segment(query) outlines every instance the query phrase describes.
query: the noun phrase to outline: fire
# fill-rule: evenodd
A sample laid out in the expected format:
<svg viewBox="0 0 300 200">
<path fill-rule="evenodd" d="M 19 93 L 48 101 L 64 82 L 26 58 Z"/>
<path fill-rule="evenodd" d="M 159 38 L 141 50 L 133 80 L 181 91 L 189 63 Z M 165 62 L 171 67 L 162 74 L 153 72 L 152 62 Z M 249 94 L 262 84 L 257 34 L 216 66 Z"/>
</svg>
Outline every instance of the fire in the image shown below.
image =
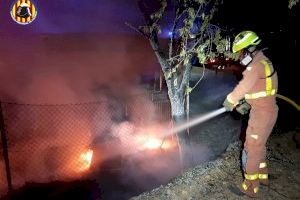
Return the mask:
<svg viewBox="0 0 300 200">
<path fill-rule="evenodd" d="M 158 124 L 150 126 L 135 126 L 135 125 L 128 122 L 127 122 L 115 127 L 114 128 L 114 135 L 119 138 L 122 144 L 122 146 L 126 148 L 126 151 L 131 152 L 147 150 L 174 150 L 177 146 L 177 144 L 173 137 L 166 137 L 162 134 L 165 130 L 165 126 L 160 125 Z"/>
<path fill-rule="evenodd" d="M 156 138 L 150 138 L 144 143 L 143 147 L 149 149 L 157 149 L 161 147 L 162 145 L 162 141 Z"/>
<path fill-rule="evenodd" d="M 80 155 L 80 171 L 85 171 L 89 169 L 91 165 L 93 156 L 93 150 L 90 149 Z"/>
<path fill-rule="evenodd" d="M 152 135 L 153 136 L 145 135 L 139 135 L 137 141 L 138 139 L 139 144 L 141 145 L 141 149 L 155 150 L 156 149 L 169 149 L 173 147 L 171 146 L 174 146 L 170 140 L 165 140 L 161 138 L 156 137 Z"/>
</svg>

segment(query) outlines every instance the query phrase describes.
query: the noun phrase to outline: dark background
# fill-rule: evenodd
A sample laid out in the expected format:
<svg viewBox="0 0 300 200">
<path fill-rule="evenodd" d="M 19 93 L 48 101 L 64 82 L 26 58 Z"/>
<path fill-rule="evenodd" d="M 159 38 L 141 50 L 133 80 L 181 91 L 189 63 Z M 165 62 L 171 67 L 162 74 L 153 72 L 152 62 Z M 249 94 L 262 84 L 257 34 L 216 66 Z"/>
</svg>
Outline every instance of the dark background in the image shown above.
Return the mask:
<svg viewBox="0 0 300 200">
<path fill-rule="evenodd" d="M 261 37 L 263 46 L 268 47 L 267 55 L 271 60 L 278 73 L 279 83 L 278 93 L 288 97 L 299 104 L 300 101 L 299 88 L 300 83 L 298 70 L 299 62 L 299 36 L 300 36 L 298 27 L 299 11 L 299 3 L 291 9 L 288 8 L 288 1 L 273 1 L 269 0 L 261 1 L 256 0 L 252 1 L 233 1 L 224 1 L 224 4 L 220 7 L 215 19 L 216 23 L 228 30 L 229 34 L 235 35 L 244 30 L 253 30 Z M 300 120 L 299 111 L 284 101 L 279 99 L 278 101 L 279 109 L 279 115 L 277 125 L 278 128 L 285 130 L 292 130 L 300 126 Z"/>
</svg>

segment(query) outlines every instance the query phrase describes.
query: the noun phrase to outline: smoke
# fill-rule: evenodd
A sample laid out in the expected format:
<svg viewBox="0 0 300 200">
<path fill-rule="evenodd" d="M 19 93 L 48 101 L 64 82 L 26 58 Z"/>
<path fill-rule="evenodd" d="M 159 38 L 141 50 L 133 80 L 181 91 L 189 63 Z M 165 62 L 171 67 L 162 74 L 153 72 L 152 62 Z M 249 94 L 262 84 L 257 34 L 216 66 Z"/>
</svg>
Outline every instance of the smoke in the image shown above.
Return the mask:
<svg viewBox="0 0 300 200">
<path fill-rule="evenodd" d="M 13 35 L 0 35 L 0 100 L 6 102 L 14 102 L 28 104 L 40 104 L 45 106 L 31 106 L 19 105 L 5 107 L 6 115 L 10 113 L 14 120 L 6 121 L 9 134 L 9 149 L 14 189 L 20 187 L 27 182 L 47 182 L 55 180 L 67 180 L 79 177 L 84 173 L 78 172 L 78 159 L 81 153 L 90 148 L 94 150 L 93 165 L 102 168 L 102 163 L 123 153 L 126 161 L 123 166 L 124 174 L 122 182 L 129 185 L 139 186 L 143 189 L 151 189 L 156 185 L 164 183 L 179 172 L 181 164 L 178 158 L 178 150 L 175 146 L 169 150 L 146 150 L 143 145 L 144 139 L 131 139 L 141 135 L 150 135 L 144 131 L 151 125 L 169 127 L 157 119 L 157 111 L 153 103 L 144 96 L 145 92 L 139 85 L 141 74 L 151 73 L 158 69 L 157 62 L 149 44 L 141 38 L 121 35 L 107 34 L 30 34 L 30 32 L 56 32 L 108 30 L 120 30 L 119 24 L 111 22 L 109 27 L 104 25 L 106 21 L 94 16 L 99 13 L 91 3 L 88 9 L 82 10 L 81 2 L 77 2 L 67 9 L 63 8 L 59 2 L 47 6 L 40 4 L 39 8 L 43 11 L 32 25 L 24 27 L 4 23 Z M 205 145 L 200 146 L 192 145 L 189 150 L 196 163 L 207 159 L 210 153 Z M 117 12 L 112 12 L 110 4 L 102 4 L 108 8 L 104 11 L 106 18 L 110 18 Z M 100 101 L 89 109 L 84 106 L 71 104 Z M 73 9 L 83 11 L 88 15 L 84 18 L 73 15 Z M 0 190 L 6 190 L 6 180 L 1 176 L 0 183 Z M 53 16 L 53 11 L 60 8 L 64 10 L 59 10 L 62 17 Z M 0 173 L 5 175 L 3 160 L 0 160 Z M 50 107 L 54 104 L 64 104 L 64 106 Z M 96 19 L 97 23 L 91 22 L 88 18 Z M 45 18 L 47 11 L 51 18 Z M 118 7 L 124 9 L 118 2 Z M 173 138 L 173 145 L 177 140 Z"/>
<path fill-rule="evenodd" d="M 70 103 L 96 100 L 99 97 L 97 93 L 97 88 L 102 85 L 108 85 L 112 93 L 117 93 L 121 96 L 125 96 L 133 88 L 137 85 L 140 75 L 154 70 L 158 70 L 154 56 L 148 44 L 141 39 L 134 39 L 129 36 L 111 36 L 92 34 L 85 35 L 83 34 L 64 34 L 60 35 L 33 35 L 26 37 L 13 37 L 7 36 L 1 37 L 0 66 L 0 84 L 0 96 L 2 100 L 13 99 L 18 102 L 33 103 Z"/>
<path fill-rule="evenodd" d="M 79 170 L 78 157 L 90 148 L 94 149 L 93 166 L 94 175 L 104 162 L 122 155 L 125 161 L 121 167 L 123 172 L 120 180 L 123 184 L 145 190 L 167 182 L 181 170 L 181 166 L 176 138 L 170 137 L 170 148 L 147 149 L 145 146 L 150 136 L 157 136 L 170 126 L 161 122 L 158 116 L 157 107 L 149 100 L 147 92 L 139 84 L 141 74 L 145 74 L 156 70 L 156 61 L 152 52 L 144 41 L 125 36 L 81 35 L 33 35 L 29 38 L 21 37 L 14 38 L 7 36 L 1 38 L 0 65 L 0 100 L 5 101 L 37 105 L 33 106 L 19 105 L 7 105 L 5 114 L 13 120 L 6 121 L 9 133 L 9 147 L 13 184 L 14 188 L 18 188 L 29 182 L 48 182 L 56 180 L 67 180 L 76 178 L 86 175 Z M 211 154 L 205 145 L 195 145 L 190 146 L 188 151 L 192 155 L 195 164 L 209 159 Z M 6 191 L 6 180 L 1 177 L 0 188 Z M 79 102 L 98 102 L 94 104 L 72 105 Z M 0 163 L 0 170 L 4 169 L 3 159 Z M 48 106 L 57 103 L 61 106 Z"/>
<path fill-rule="evenodd" d="M 122 177 L 122 182 L 126 185 L 134 186 L 143 191 L 154 189 L 160 185 L 168 183 L 172 179 L 183 171 L 188 168 L 183 168 L 184 163 L 181 163 L 178 148 L 172 148 L 174 149 L 162 150 L 163 149 L 152 151 L 145 151 L 137 153 L 132 156 L 128 158 L 124 164 L 123 171 L 126 175 Z M 193 160 L 189 166 L 190 168 L 200 163 L 202 163 L 210 159 L 211 159 L 212 154 L 208 148 L 203 144 L 194 144 L 189 146 L 187 152 Z"/>
<path fill-rule="evenodd" d="M 179 150 L 177 144 L 177 140 L 175 136 L 165 138 L 157 147 L 155 142 L 151 144 L 157 148 L 148 148 L 152 145 L 144 145 L 148 142 L 151 142 L 153 138 L 163 138 L 163 134 L 166 130 L 171 128 L 169 124 L 156 122 L 149 126 L 141 126 L 129 121 L 125 121 L 114 125 L 111 127 L 111 136 L 115 138 L 115 140 L 109 139 L 107 142 L 107 149 L 102 151 L 103 159 L 100 163 L 104 163 L 112 158 L 123 160 L 118 165 L 114 164 L 106 167 L 112 167 L 112 166 L 120 171 L 119 177 L 119 182 L 127 188 L 131 188 L 132 196 L 136 192 L 150 190 L 162 184 L 168 183 L 171 179 L 179 174 L 182 170 L 186 170 L 183 167 L 191 167 L 208 160 L 212 159 L 213 155 L 211 151 L 205 143 L 191 143 L 191 145 L 186 147 L 186 152 L 192 160 L 190 160 L 189 166 L 185 165 L 185 163 L 181 163 Z M 125 195 L 130 195 L 125 192 L 118 195 L 116 192 L 112 192 L 112 196 L 108 196 L 105 198 L 114 199 L 123 199 Z M 110 168 L 105 170 L 110 170 Z M 104 180 L 99 180 L 100 182 Z"/>
<path fill-rule="evenodd" d="M 77 161 L 81 153 L 86 151 L 90 147 L 97 146 L 97 139 L 104 137 L 106 130 L 110 131 L 112 126 L 122 121 L 126 115 L 123 106 L 134 107 L 130 114 L 130 120 L 142 123 L 138 112 L 146 102 L 145 91 L 138 85 L 142 74 L 155 70 L 155 59 L 146 42 L 141 40 L 126 36 L 110 36 L 90 34 L 86 35 L 68 34 L 64 35 L 35 35 L 15 37 L 5 36 L 1 37 L 0 66 L 0 101 L 33 104 L 35 106 L 15 105 L 6 105 L 5 109 L 6 121 L 9 134 L 9 154 L 14 188 L 22 187 L 26 182 L 47 182 L 57 180 L 66 180 L 76 178 L 83 174 L 78 172 L 78 165 Z M 82 113 L 82 107 L 72 107 L 75 103 L 94 102 L 95 101 L 101 102 L 87 111 Z M 147 123 L 154 120 L 154 106 L 148 103 L 147 117 Z M 0 184 L 1 191 L 6 190 L 6 179 L 2 176 Z M 1 175 L 4 170 L 3 160 L 0 160 Z M 61 104 L 61 106 L 52 107 L 47 105 Z"/>
<path fill-rule="evenodd" d="M 166 184 L 172 178 L 180 173 L 181 169 L 180 158 L 179 160 L 178 151 L 175 149 L 166 151 L 162 150 L 150 151 L 145 151 L 134 155 L 124 162 L 123 173 L 127 175 L 121 177 L 121 181 L 124 185 L 128 185 L 132 187 L 137 187 L 137 189 L 144 191 L 152 189 L 162 184 Z"/>
<path fill-rule="evenodd" d="M 34 113 L 34 109 L 29 116 L 31 115 L 31 119 L 19 121 L 16 128 L 11 122 L 15 124 L 14 120 L 6 123 L 8 132 L 13 134 L 8 136 L 10 169 L 12 177 L 12 182 L 14 189 L 16 189 L 22 186 L 27 182 L 34 182 L 41 183 L 59 180 L 69 180 L 80 177 L 83 172 L 84 162 L 81 158 L 81 154 L 87 151 L 91 142 L 92 136 L 87 120 L 78 118 L 79 116 L 74 113 L 69 113 L 68 116 L 76 120 L 71 130 L 65 123 L 64 115 L 57 116 L 49 120 L 44 120 L 38 117 L 41 112 Z M 2 175 L 0 187 L 1 192 L 6 191 L 6 181 L 5 176 Z M 39 120 L 38 125 L 31 120 L 32 119 Z M 51 116 L 42 112 L 46 118 Z M 0 162 L 0 166 L 4 166 L 2 159 Z M 20 132 L 13 132 L 14 127 Z M 19 125 L 24 129 L 18 129 Z M 58 121 L 64 122 L 59 124 Z M 53 127 L 48 124 L 52 123 Z M 46 129 L 48 126 L 49 130 Z"/>
</svg>

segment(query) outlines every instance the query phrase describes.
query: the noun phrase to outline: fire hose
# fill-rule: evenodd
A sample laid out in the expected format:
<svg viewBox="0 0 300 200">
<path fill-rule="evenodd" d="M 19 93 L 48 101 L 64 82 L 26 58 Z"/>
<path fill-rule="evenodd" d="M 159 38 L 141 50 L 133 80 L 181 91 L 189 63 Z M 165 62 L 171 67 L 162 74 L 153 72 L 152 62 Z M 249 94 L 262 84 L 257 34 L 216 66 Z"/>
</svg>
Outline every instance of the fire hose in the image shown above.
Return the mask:
<svg viewBox="0 0 300 200">
<path fill-rule="evenodd" d="M 192 118 L 192 119 L 182 123 L 183 124 L 178 124 L 172 128 L 167 130 L 163 131 L 159 138 L 149 139 L 147 139 L 147 143 L 145 145 L 144 143 L 144 148 L 153 149 L 159 148 L 162 149 L 167 137 L 175 134 L 180 133 L 191 127 L 193 127 L 199 124 L 209 120 L 222 114 L 226 112 L 226 109 L 227 108 L 223 107 L 201 115 L 197 117 Z M 300 110 L 300 106 L 298 104 L 287 97 L 279 94 L 276 94 L 276 98 L 282 99 L 294 107 L 299 111 Z M 238 109 L 238 107 L 244 103 L 245 103 L 245 100 L 238 102 L 240 103 L 236 108 L 239 113 Z M 247 111 L 243 114 L 248 113 Z M 251 108 L 250 106 L 249 109 Z"/>
<path fill-rule="evenodd" d="M 284 96 L 280 94 L 276 94 L 276 97 L 286 101 L 287 102 L 297 109 L 299 112 L 300 110 L 300 105 L 299 105 L 294 101 L 285 96 Z"/>
<path fill-rule="evenodd" d="M 179 125 L 175 127 L 170 131 L 166 131 L 163 135 L 165 137 L 172 135 L 187 129 L 201 123 L 206 121 L 219 115 L 225 112 L 226 112 L 225 106 L 216 110 L 200 116 L 193 119 L 185 123 Z M 293 106 L 299 111 L 300 111 L 300 107 L 296 102 L 292 100 L 287 97 L 280 94 L 276 94 L 276 97 L 286 101 L 287 102 Z"/>
</svg>

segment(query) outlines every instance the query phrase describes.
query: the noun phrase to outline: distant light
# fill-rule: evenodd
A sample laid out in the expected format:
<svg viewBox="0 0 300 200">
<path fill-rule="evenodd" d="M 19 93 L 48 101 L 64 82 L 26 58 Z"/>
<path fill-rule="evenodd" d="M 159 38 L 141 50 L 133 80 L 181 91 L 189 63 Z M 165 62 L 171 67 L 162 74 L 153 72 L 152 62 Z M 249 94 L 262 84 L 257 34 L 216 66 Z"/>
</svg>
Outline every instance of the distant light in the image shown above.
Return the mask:
<svg viewBox="0 0 300 200">
<path fill-rule="evenodd" d="M 170 30 L 168 33 L 169 36 L 172 36 L 173 34 L 172 30 L 171 32 Z"/>
</svg>

